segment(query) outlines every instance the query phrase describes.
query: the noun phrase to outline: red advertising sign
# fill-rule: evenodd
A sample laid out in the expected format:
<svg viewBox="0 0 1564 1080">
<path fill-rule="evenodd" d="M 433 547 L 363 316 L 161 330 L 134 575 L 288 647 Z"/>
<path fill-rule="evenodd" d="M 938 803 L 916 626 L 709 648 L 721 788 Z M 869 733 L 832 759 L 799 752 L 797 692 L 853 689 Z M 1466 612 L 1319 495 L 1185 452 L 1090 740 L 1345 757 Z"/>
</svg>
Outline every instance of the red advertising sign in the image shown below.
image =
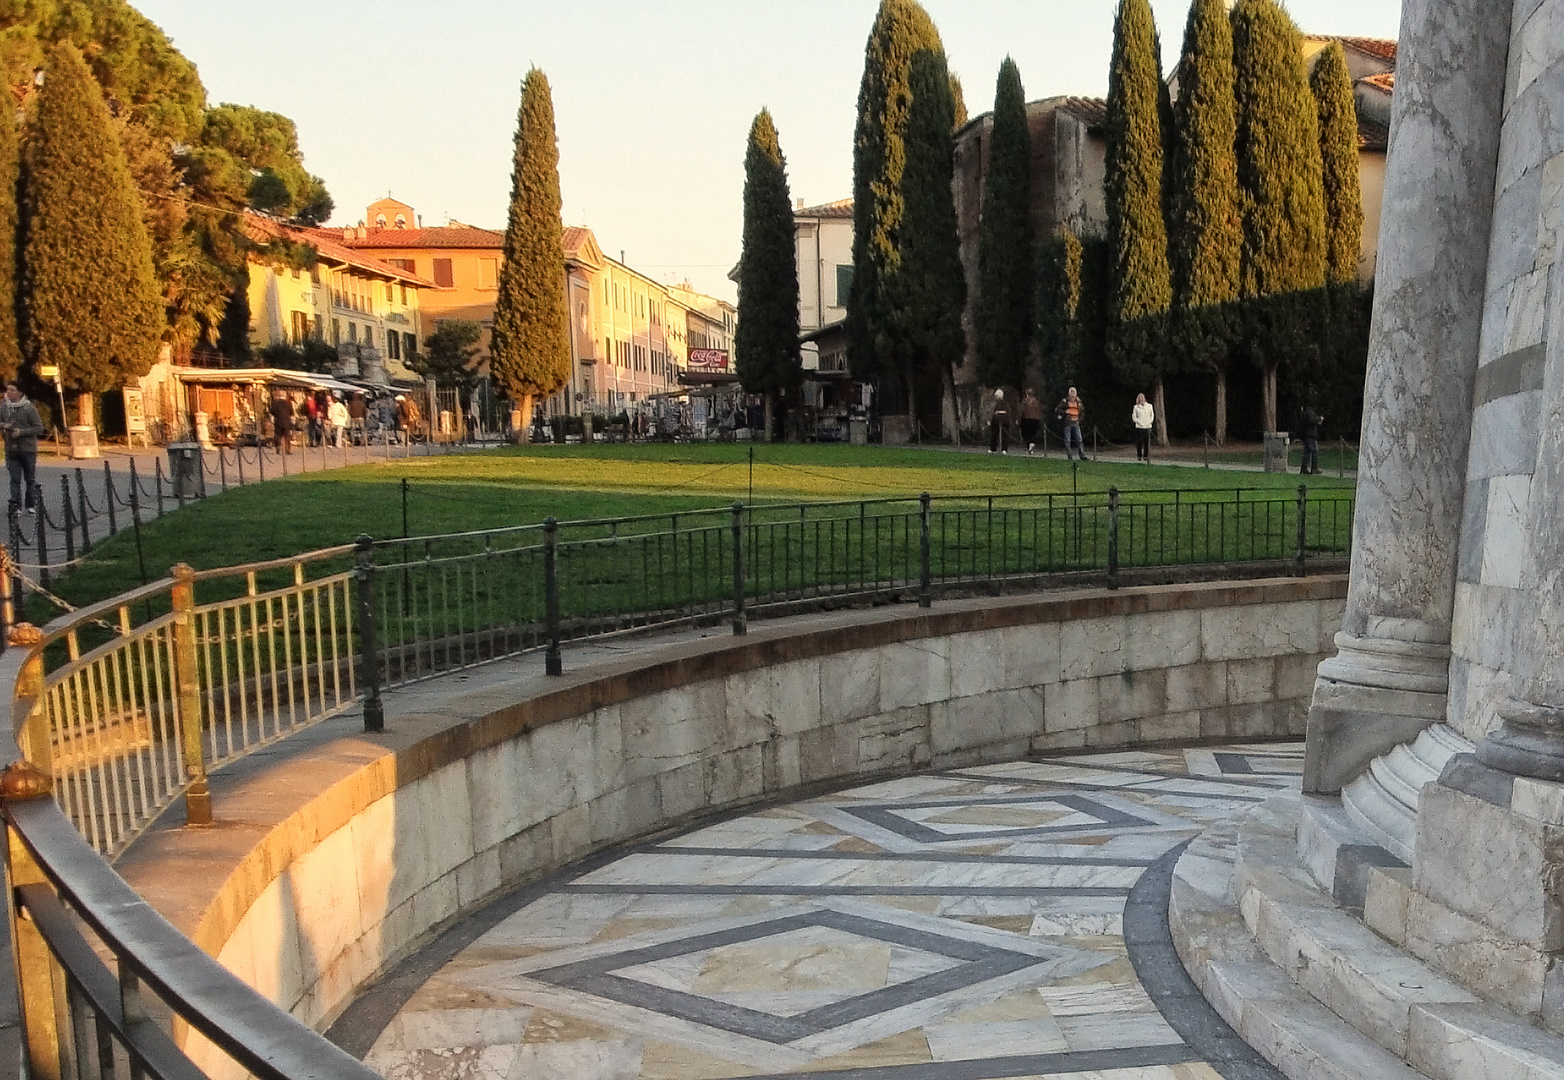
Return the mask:
<svg viewBox="0 0 1564 1080">
<path fill-rule="evenodd" d="M 727 350 L 713 349 L 690 349 L 688 359 L 688 369 L 693 372 L 719 372 L 724 373 L 729 370 L 729 354 Z"/>
</svg>

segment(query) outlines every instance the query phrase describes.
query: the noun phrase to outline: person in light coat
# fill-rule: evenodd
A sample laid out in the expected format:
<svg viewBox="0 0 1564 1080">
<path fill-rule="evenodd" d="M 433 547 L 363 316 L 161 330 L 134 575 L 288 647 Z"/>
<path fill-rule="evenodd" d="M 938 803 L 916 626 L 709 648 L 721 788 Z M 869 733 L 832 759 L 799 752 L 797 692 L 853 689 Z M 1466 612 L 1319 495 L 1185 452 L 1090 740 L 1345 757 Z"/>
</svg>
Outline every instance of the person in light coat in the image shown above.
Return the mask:
<svg viewBox="0 0 1564 1080">
<path fill-rule="evenodd" d="M 1132 411 L 1132 421 L 1134 429 L 1137 460 L 1149 463 L 1151 433 L 1155 420 L 1154 409 L 1143 393 L 1138 395 Z"/>
<path fill-rule="evenodd" d="M 349 412 L 347 406 L 340 398 L 334 396 L 327 410 L 327 418 L 331 426 L 333 447 L 340 447 L 344 445 L 346 438 L 346 431 L 349 421 Z"/>
</svg>

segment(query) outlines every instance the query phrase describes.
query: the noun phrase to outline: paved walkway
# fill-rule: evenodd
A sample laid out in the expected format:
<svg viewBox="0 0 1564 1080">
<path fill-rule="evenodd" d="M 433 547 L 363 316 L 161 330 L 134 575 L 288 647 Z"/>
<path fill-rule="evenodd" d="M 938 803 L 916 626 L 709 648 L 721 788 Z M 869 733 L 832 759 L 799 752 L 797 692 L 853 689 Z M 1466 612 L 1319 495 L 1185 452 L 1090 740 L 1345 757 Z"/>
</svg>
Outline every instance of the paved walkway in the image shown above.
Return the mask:
<svg viewBox="0 0 1564 1080">
<path fill-rule="evenodd" d="M 1166 928 L 1172 864 L 1192 835 L 1296 783 L 1303 754 L 1299 745 L 1251 745 L 1224 748 L 1119 752 L 958 770 L 889 781 L 717 821 L 680 835 L 623 849 L 502 902 L 447 934 L 372 991 L 401 1005 L 365 1059 L 391 1080 L 529 1080 L 681 1080 L 809 1074 L 839 1080 L 983 1080 L 1002 1077 L 1110 1080 L 1207 1080 L 1279 1077 L 1217 1017 L 1186 978 Z"/>
</svg>

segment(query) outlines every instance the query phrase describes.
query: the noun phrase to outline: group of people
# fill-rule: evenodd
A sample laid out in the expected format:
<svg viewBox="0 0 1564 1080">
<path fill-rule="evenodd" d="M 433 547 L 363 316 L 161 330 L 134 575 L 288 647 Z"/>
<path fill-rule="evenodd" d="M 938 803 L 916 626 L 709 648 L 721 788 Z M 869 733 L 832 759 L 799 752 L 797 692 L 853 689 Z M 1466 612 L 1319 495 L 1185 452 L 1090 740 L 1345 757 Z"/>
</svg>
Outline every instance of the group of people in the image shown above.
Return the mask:
<svg viewBox="0 0 1564 1080">
<path fill-rule="evenodd" d="M 1084 406 L 1076 388 L 1072 386 L 1055 407 L 1055 419 L 1062 424 L 1067 460 L 1079 456 L 1080 460 L 1086 460 L 1082 427 Z M 1034 389 L 1028 387 L 1023 396 L 1020 407 L 1020 433 L 1029 455 L 1034 454 L 1039 434 L 1042 430 L 1043 407 Z M 990 432 L 990 453 L 1008 454 L 1009 413 L 1004 390 L 995 390 L 994 404 Z M 1143 394 L 1138 401 L 1145 403 Z"/>
<path fill-rule="evenodd" d="M 387 433 L 387 439 L 418 431 L 423 417 L 415 399 L 399 393 L 394 400 L 383 398 L 372 405 L 362 392 L 353 392 L 345 401 L 342 393 L 319 390 L 312 394 L 292 395 L 281 389 L 274 392 L 270 408 L 275 449 L 280 453 L 291 453 L 294 431 L 305 431 L 309 446 L 341 447 L 350 443 L 359 444 L 368 442 L 370 410 L 375 410 L 378 427 Z"/>
</svg>

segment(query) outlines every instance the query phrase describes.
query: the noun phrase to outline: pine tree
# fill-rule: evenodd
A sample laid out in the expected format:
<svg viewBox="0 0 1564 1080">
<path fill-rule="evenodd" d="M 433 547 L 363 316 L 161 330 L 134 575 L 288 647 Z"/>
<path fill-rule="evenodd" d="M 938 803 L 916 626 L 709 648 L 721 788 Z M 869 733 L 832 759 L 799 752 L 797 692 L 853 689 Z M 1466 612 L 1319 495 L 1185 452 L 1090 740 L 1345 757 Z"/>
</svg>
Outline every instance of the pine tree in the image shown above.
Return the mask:
<svg viewBox="0 0 1564 1080">
<path fill-rule="evenodd" d="M 1326 255 L 1327 279 L 1335 285 L 1355 280 L 1362 245 L 1363 215 L 1359 155 L 1359 133 L 1353 89 L 1341 42 L 1333 41 L 1318 57 L 1310 82 L 1318 113 L 1326 229 Z"/>
<path fill-rule="evenodd" d="M 21 366 L 21 355 L 16 316 L 16 281 L 18 220 L 17 193 L 20 168 L 18 141 L 14 115 L 10 109 L 0 111 L 0 164 L 0 382 L 14 378 Z"/>
<path fill-rule="evenodd" d="M 1237 155 L 1245 237 L 1241 267 L 1241 294 L 1247 301 L 1250 357 L 1261 370 L 1265 431 L 1277 430 L 1276 374 L 1283 363 L 1309 363 L 1319 319 L 1319 291 L 1326 282 L 1325 214 L 1317 112 L 1302 57 L 1300 32 L 1275 0 L 1239 0 L 1232 13 L 1237 113 Z"/>
<path fill-rule="evenodd" d="M 1236 130 L 1232 30 L 1224 0 L 1195 0 L 1190 10 L 1179 71 L 1179 95 L 1174 107 L 1174 151 L 1170 173 L 1169 247 L 1178 342 L 1193 362 L 1215 375 L 1215 439 L 1220 446 L 1227 436 L 1227 373 L 1233 327 L 1233 303 L 1239 296 L 1243 232 L 1235 150 Z"/>
<path fill-rule="evenodd" d="M 22 275 L 19 310 L 27 359 L 34 365 L 58 365 L 62 384 L 80 395 L 80 423 L 93 425 L 93 394 L 120 388 L 126 380 L 146 374 L 154 363 L 165 322 L 153 269 L 152 251 L 138 197 L 104 97 L 77 48 L 63 43 L 50 51 L 25 162 Z"/>
<path fill-rule="evenodd" d="M 1024 381 L 1033 328 L 1034 259 L 1030 207 L 1030 180 L 1031 144 L 1023 87 L 1017 65 L 1007 56 L 1001 67 L 997 84 L 988 165 L 983 194 L 979 254 L 979 295 L 976 309 L 977 371 L 980 382 L 989 386 L 1020 386 Z"/>
<path fill-rule="evenodd" d="M 1164 140 L 1160 105 L 1163 91 L 1157 35 L 1149 0 L 1121 0 L 1117 15 L 1107 103 L 1105 196 L 1114 273 L 1110 312 L 1111 325 L 1110 360 L 1121 381 L 1131 385 L 1151 384 L 1156 401 L 1160 441 L 1165 442 L 1163 377 L 1170 366 L 1166 316 L 1172 297 L 1163 189 Z"/>
<path fill-rule="evenodd" d="M 490 346 L 492 375 L 508 397 L 520 407 L 519 437 L 524 441 L 531 426 L 534 396 L 556 393 L 569 378 L 570 362 L 557 142 L 550 86 L 542 70 L 532 68 L 524 79 L 515 142 L 511 200 Z"/>
<path fill-rule="evenodd" d="M 743 246 L 739 267 L 739 311 L 735 342 L 736 373 L 745 390 L 767 395 L 767 439 L 770 435 L 770 416 L 775 395 L 795 392 L 802 380 L 799 344 L 799 287 L 795 246 L 795 227 L 784 157 L 771 113 L 764 108 L 752 122 L 745 161 Z"/>
<path fill-rule="evenodd" d="M 854 141 L 854 273 L 847 317 L 850 367 L 858 379 L 893 371 L 900 365 L 893 339 L 896 329 L 888 305 L 891 283 L 901 269 L 905 205 L 902 183 L 906 165 L 905 137 L 911 101 L 912 59 L 917 52 L 941 50 L 939 35 L 927 14 L 915 0 L 882 0 L 866 48 Z"/>
</svg>

